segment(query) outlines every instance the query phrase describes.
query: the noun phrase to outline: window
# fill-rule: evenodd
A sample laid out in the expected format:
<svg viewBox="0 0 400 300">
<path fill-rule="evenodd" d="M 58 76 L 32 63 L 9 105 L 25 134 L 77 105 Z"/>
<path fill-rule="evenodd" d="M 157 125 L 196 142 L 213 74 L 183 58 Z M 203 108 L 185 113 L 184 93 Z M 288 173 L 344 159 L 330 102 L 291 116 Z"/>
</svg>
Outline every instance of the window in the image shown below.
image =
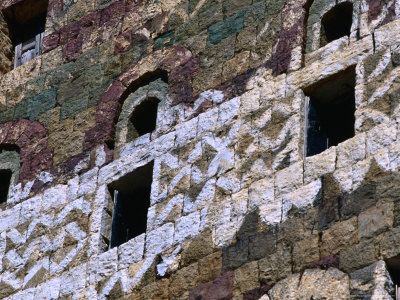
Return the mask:
<svg viewBox="0 0 400 300">
<path fill-rule="evenodd" d="M 13 145 L 0 145 L 0 210 L 4 210 L 6 208 L 9 189 L 10 189 L 10 186 L 15 184 L 19 175 L 20 159 L 19 153 L 20 151 L 18 147 Z"/>
<path fill-rule="evenodd" d="M 156 126 L 157 114 L 159 99 L 155 98 L 148 98 L 137 106 L 133 112 L 130 121 L 132 125 L 130 128 L 134 131 L 130 135 L 129 131 L 128 134 L 132 140 L 137 136 L 141 136 L 145 134 L 150 133 L 155 130 Z"/>
<path fill-rule="evenodd" d="M 110 229 L 109 248 L 116 247 L 145 232 L 147 227 L 147 214 L 150 203 L 150 197 L 153 169 L 153 162 L 151 162 L 146 165 L 135 170 L 109 185 L 109 190 L 113 203 L 111 227 Z"/>
<path fill-rule="evenodd" d="M 313 85 L 304 90 L 306 97 L 305 110 L 306 114 L 305 131 L 305 156 L 311 156 L 317 154 L 354 136 L 354 125 L 355 119 L 354 115 L 355 109 L 355 68 L 352 67 Z"/>
<path fill-rule="evenodd" d="M 4 170 L 0 170 L 0 209 L 5 209 L 5 207 L 7 200 L 8 193 L 11 181 L 12 174 L 11 170 L 6 169 Z"/>
<path fill-rule="evenodd" d="M 392 296 L 395 297 L 392 299 L 400 300 L 400 258 L 396 257 L 397 258 L 392 258 L 387 260 L 386 263 L 387 268 L 389 272 L 391 278 L 393 282 L 393 288 L 394 292 Z"/>
<path fill-rule="evenodd" d="M 321 21 L 321 34 L 320 47 L 324 46 L 329 43 L 342 37 L 351 35 L 350 34 L 352 24 L 353 10 L 353 4 L 349 2 L 345 2 L 339 4 L 334 7 L 324 15 Z"/>
<path fill-rule="evenodd" d="M 157 128 L 158 115 L 159 108 L 166 103 L 167 99 L 168 87 L 167 78 L 162 74 L 157 73 L 145 76 L 134 86 L 129 88 L 128 92 L 122 100 L 121 98 L 122 106 L 116 127 L 115 142 L 116 156 L 118 157 L 122 148 L 128 143 L 133 141 L 141 136 L 155 132 Z"/>
<path fill-rule="evenodd" d="M 33 59 L 41 54 L 42 42 L 45 29 L 46 16 L 47 14 L 48 0 L 24 0 L 2 11 L 8 23 L 10 37 L 14 48 L 14 67 L 17 67 Z"/>
</svg>

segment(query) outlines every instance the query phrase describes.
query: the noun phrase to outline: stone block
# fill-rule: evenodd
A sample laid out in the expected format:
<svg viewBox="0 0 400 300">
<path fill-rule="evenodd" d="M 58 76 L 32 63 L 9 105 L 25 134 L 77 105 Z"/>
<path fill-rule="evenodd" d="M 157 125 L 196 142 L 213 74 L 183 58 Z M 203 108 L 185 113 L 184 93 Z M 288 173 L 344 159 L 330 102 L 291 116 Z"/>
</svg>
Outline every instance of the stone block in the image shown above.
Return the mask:
<svg viewBox="0 0 400 300">
<path fill-rule="evenodd" d="M 388 203 L 372 207 L 369 209 L 360 213 L 358 217 L 358 236 L 360 240 L 364 238 L 369 238 L 378 235 L 383 232 L 391 228 L 393 224 L 393 203 Z"/>
<path fill-rule="evenodd" d="M 181 269 L 171 276 L 170 280 L 169 291 L 169 295 L 174 298 L 179 296 L 186 292 L 192 290 L 198 283 L 198 265 L 199 264 L 195 263 Z"/>
<path fill-rule="evenodd" d="M 181 217 L 176 221 L 175 225 L 174 242 L 176 243 L 180 243 L 187 238 L 196 236 L 199 232 L 200 220 L 200 212 L 197 211 L 189 215 Z"/>
<path fill-rule="evenodd" d="M 80 290 L 85 287 L 88 281 L 87 264 L 85 263 L 78 266 L 76 267 L 71 269 L 63 274 L 60 278 L 61 282 L 60 289 L 60 297 L 70 295 Z"/>
<path fill-rule="evenodd" d="M 389 273 L 386 268 L 385 262 L 381 260 L 354 272 L 350 274 L 350 285 L 351 297 L 355 299 L 367 297 L 372 294 L 372 300 L 375 296 L 377 300 L 378 299 L 391 299 L 392 288 L 392 284 Z"/>
<path fill-rule="evenodd" d="M 319 178 L 321 176 L 334 171 L 336 166 L 336 162 L 337 154 L 336 156 L 337 147 L 332 147 L 327 150 L 317 155 L 312 156 L 305 159 L 304 166 L 304 179 L 305 183 L 308 183 Z"/>
<path fill-rule="evenodd" d="M 213 280 L 218 277 L 221 273 L 222 269 L 222 253 L 221 251 L 217 251 L 199 260 L 199 282 L 207 282 Z"/>
<path fill-rule="evenodd" d="M 237 34 L 243 29 L 244 13 L 242 11 L 224 20 L 214 24 L 208 28 L 208 40 L 207 47 L 217 44 L 229 36 Z"/>
<path fill-rule="evenodd" d="M 396 140 L 397 136 L 397 130 L 395 125 L 391 123 L 387 124 L 385 123 L 375 127 L 367 133 L 366 138 L 366 155 L 372 155 L 389 146 Z"/>
<path fill-rule="evenodd" d="M 211 282 L 206 283 L 201 285 L 190 291 L 189 300 L 207 299 L 211 300 L 228 299 L 232 299 L 233 296 L 234 280 L 235 277 L 234 272 L 230 271 L 225 273 Z"/>
<path fill-rule="evenodd" d="M 384 259 L 392 258 L 398 256 L 400 253 L 400 228 L 398 227 L 397 227 L 385 233 L 383 236 L 379 246 L 380 250 L 381 256 Z"/>
<path fill-rule="evenodd" d="M 375 240 L 368 240 L 347 248 L 341 251 L 340 256 L 340 268 L 346 272 L 351 272 L 361 268 L 369 265 L 376 261 L 375 246 Z"/>
<path fill-rule="evenodd" d="M 174 225 L 172 223 L 168 223 L 152 231 L 147 233 L 146 238 L 146 255 L 158 254 L 172 246 L 173 242 L 174 229 Z"/>
<path fill-rule="evenodd" d="M 366 154 L 366 133 L 361 133 L 350 139 L 345 141 L 337 146 L 337 168 L 346 167 L 356 162 L 364 159 Z"/>
<path fill-rule="evenodd" d="M 275 202 L 274 193 L 274 182 L 273 177 L 267 177 L 251 184 L 249 188 L 248 205 L 248 209 L 251 210 L 255 209 L 264 204 Z"/>
<path fill-rule="evenodd" d="M 249 238 L 249 260 L 257 260 L 267 256 L 275 252 L 276 250 L 277 236 L 273 229 L 258 233 L 257 233 Z"/>
<path fill-rule="evenodd" d="M 258 269 L 258 263 L 255 261 L 246 264 L 238 268 L 234 271 L 235 276 L 234 283 L 234 289 L 238 289 L 238 293 L 242 294 L 247 291 L 251 290 L 259 286 Z"/>
<path fill-rule="evenodd" d="M 114 248 L 107 251 L 101 254 L 90 261 L 88 265 L 88 271 L 89 277 L 88 279 L 90 284 L 96 283 L 107 277 L 108 277 L 117 272 L 118 264 L 118 247 L 114 247 Z"/>
<path fill-rule="evenodd" d="M 319 244 L 319 236 L 316 234 L 309 236 L 302 240 L 295 243 L 293 249 L 293 266 L 294 270 L 298 272 L 303 269 L 311 263 L 320 259 Z"/>
<path fill-rule="evenodd" d="M 67 200 L 67 185 L 58 185 L 56 186 L 46 190 L 43 195 L 43 198 L 41 204 L 41 211 L 43 211 L 44 212 L 54 208 L 58 208 L 65 204 Z"/>
<path fill-rule="evenodd" d="M 143 258 L 145 243 L 145 234 L 142 234 L 138 236 L 119 246 L 118 249 L 118 269 L 128 268 L 131 264 L 138 262 Z"/>
<path fill-rule="evenodd" d="M 225 271 L 233 270 L 248 262 L 248 251 L 249 253 L 248 247 L 249 243 L 248 239 L 243 239 L 245 240 L 240 240 L 235 243 L 224 248 L 223 248 L 222 252 L 223 252 L 222 270 Z"/>
<path fill-rule="evenodd" d="M 275 190 L 276 191 L 275 196 L 278 197 L 293 191 L 298 188 L 303 184 L 303 162 L 299 162 L 294 164 L 284 169 L 277 172 L 276 171 L 275 182 L 276 185 Z"/>
<path fill-rule="evenodd" d="M 334 223 L 330 228 L 322 232 L 320 249 L 322 258 L 331 254 L 335 254 L 357 243 L 358 239 L 357 223 L 357 217 L 354 217 L 348 220 Z"/>
</svg>

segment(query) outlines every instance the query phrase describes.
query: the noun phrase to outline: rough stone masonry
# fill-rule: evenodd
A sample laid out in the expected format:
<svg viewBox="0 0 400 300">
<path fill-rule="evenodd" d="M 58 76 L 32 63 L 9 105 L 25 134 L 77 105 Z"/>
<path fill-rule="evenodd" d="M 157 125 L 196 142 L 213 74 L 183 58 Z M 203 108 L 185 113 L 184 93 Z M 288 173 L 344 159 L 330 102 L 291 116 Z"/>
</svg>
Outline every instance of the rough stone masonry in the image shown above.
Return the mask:
<svg viewBox="0 0 400 300">
<path fill-rule="evenodd" d="M 218 300 L 335 299 L 394 299 L 396 279 L 391 267 L 400 254 L 400 0 L 49 0 L 41 55 L 14 69 L 12 25 L 8 13 L 12 7 L 31 9 L 32 0 L 2 0 L 0 6 L 0 170 L 11 170 L 13 175 L 6 200 L 0 207 L 0 299 L 163 299 Z M 354 72 L 354 136 L 313 156 L 304 156 L 307 145 L 307 92 L 310 87 L 323 84 L 347 70 Z M 152 161 L 153 167 L 146 231 L 113 249 L 109 247 L 113 202 L 110 185 Z M 132 116 L 147 99 L 158 100 L 155 129 L 142 135 Z M 329 41 L 329 21 L 337 7 L 351 8 L 348 32 L 339 38 Z"/>
</svg>

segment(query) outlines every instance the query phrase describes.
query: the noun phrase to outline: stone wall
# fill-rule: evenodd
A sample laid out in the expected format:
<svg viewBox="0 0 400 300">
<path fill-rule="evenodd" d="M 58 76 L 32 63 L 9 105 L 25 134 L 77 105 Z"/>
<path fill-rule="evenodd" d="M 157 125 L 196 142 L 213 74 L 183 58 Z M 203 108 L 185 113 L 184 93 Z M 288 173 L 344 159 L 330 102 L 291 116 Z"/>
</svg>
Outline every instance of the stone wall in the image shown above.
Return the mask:
<svg viewBox="0 0 400 300">
<path fill-rule="evenodd" d="M 51 0 L 49 4 L 43 55 L 0 76 L 0 144 L 18 146 L 20 159 L 13 181 L 5 207 L 0 206 L 0 299 L 392 299 L 393 285 L 385 262 L 400 255 L 399 199 L 400 165 L 399 126 L 400 26 L 398 1 L 361 0 L 352 2 L 354 8 L 351 34 L 319 48 L 320 18 L 336 1 L 153 0 L 149 1 L 133 0 Z M 350 68 L 355 69 L 355 136 L 315 156 L 304 158 L 305 88 Z M 130 172 L 153 161 L 154 165 L 146 232 L 109 251 L 107 241 L 110 224 L 110 195 L 108 186 Z M 127 137 L 129 115 L 145 96 L 150 94 L 160 100 L 156 130 L 133 139 Z M 3 1 L 0 5 L 2 9 L 20 1 Z M 161 76 L 165 81 L 152 81 Z"/>
</svg>

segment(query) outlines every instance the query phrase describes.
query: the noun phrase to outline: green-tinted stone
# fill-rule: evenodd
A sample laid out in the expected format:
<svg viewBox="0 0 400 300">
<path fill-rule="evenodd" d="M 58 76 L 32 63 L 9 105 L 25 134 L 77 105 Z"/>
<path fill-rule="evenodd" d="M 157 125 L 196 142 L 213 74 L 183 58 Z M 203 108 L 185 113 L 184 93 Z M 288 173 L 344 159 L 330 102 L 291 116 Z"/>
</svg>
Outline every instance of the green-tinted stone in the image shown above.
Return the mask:
<svg viewBox="0 0 400 300">
<path fill-rule="evenodd" d="M 157 49 L 162 48 L 168 46 L 170 46 L 174 44 L 175 35 L 174 31 L 169 32 L 157 38 L 154 43 L 154 48 Z"/>
<path fill-rule="evenodd" d="M 88 102 L 88 96 L 76 99 L 75 99 L 71 101 L 64 102 L 61 107 L 61 111 L 60 120 L 62 121 L 66 119 L 69 119 L 74 117 L 85 109 L 87 108 Z"/>
<path fill-rule="evenodd" d="M 16 120 L 23 119 L 27 119 L 29 115 L 28 114 L 28 104 L 26 100 L 24 100 L 20 102 L 15 106 L 14 115 L 13 119 Z"/>
<path fill-rule="evenodd" d="M 209 27 L 208 32 L 208 46 L 218 44 L 222 40 L 229 36 L 234 35 L 240 32 L 243 28 L 244 13 L 243 11 L 230 17 L 223 21 L 217 23 Z"/>
<path fill-rule="evenodd" d="M 5 123 L 13 120 L 14 112 L 14 108 L 11 108 L 0 112 L 0 124 Z"/>
<path fill-rule="evenodd" d="M 40 115 L 55 107 L 56 101 L 56 90 L 57 89 L 53 88 L 42 93 L 35 97 L 28 100 L 27 103 L 29 107 L 28 108 L 29 119 L 32 120 L 38 120 Z"/>
</svg>

